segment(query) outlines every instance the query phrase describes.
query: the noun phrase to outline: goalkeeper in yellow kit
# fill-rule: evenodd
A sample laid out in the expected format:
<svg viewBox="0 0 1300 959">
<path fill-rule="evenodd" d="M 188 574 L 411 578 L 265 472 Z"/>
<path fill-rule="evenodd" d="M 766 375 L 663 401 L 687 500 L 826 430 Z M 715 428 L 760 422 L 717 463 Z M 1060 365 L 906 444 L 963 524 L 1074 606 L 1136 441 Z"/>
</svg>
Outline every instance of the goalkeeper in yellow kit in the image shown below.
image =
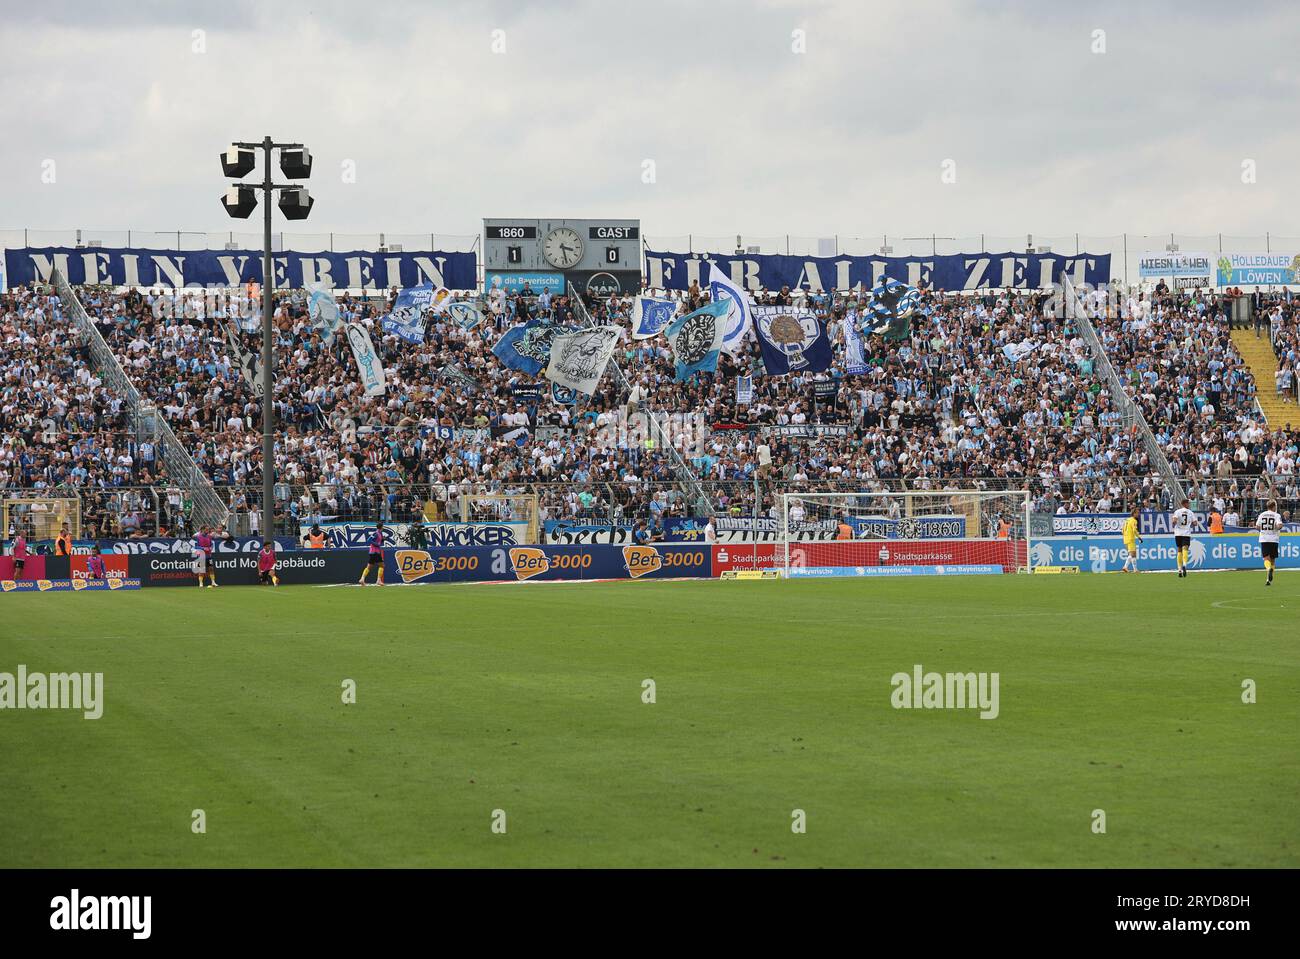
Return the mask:
<svg viewBox="0 0 1300 959">
<path fill-rule="evenodd" d="M 1138 573 L 1138 544 L 1142 542 L 1139 532 L 1139 509 L 1134 506 L 1125 522 L 1122 531 L 1122 536 L 1126 551 L 1126 558 L 1121 572 L 1129 572 L 1131 567 L 1131 572 Z"/>
</svg>

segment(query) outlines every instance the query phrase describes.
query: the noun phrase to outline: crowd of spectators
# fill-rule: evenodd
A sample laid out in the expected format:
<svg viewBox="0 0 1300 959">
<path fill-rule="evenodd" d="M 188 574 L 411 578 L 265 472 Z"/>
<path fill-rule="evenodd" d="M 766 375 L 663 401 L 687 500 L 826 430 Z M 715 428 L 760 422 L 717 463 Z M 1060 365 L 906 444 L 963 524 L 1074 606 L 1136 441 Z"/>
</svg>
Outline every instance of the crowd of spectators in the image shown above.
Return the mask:
<svg viewBox="0 0 1300 959">
<path fill-rule="evenodd" d="M 275 296 L 277 521 L 285 525 L 329 516 L 411 518 L 432 500 L 435 518 L 464 519 L 468 497 L 489 492 L 540 490 L 544 516 L 590 522 L 698 513 L 700 493 L 720 512 L 771 511 L 783 491 L 826 488 L 1029 488 L 1042 506 L 1097 511 L 1097 506 L 1161 505 L 1162 486 L 1132 425 L 1126 426 L 1075 320 L 1063 318 L 1045 292 L 988 291 L 975 295 L 925 293 L 925 311 L 900 341 L 866 336 L 860 365 L 849 368 L 844 331 L 859 324 L 858 297 L 784 290 L 757 293 L 759 304 L 799 304 L 819 315 L 834 346 L 831 369 L 765 377 L 756 340 L 721 359 L 718 370 L 677 382 L 670 346 L 662 337 L 634 341 L 629 334 L 632 297 L 616 295 L 579 304 L 560 294 L 491 292 L 479 302 L 485 319 L 469 329 L 444 314 L 430 316 L 424 343 L 409 344 L 380 326 L 393 297 L 339 298 L 340 320 L 368 328 L 387 372 L 384 396 L 364 396 L 346 339 L 315 325 L 299 291 Z M 86 346 L 49 293 L 21 288 L 0 300 L 0 487 L 90 491 L 94 523 L 109 522 L 122 535 L 153 524 L 181 528 L 186 512 L 175 489 L 129 501 L 113 489 L 166 486 L 153 442 L 132 434 L 123 399 L 98 380 Z M 255 531 L 261 522 L 261 405 L 230 342 L 255 355 L 260 343 L 259 298 L 195 292 L 84 289 L 80 302 L 140 393 L 159 410 L 195 461 Z M 1254 406 L 1254 380 L 1229 339 L 1227 317 L 1214 299 L 1165 293 L 1087 299 L 1103 344 L 1177 471 L 1219 490 L 1247 474 L 1294 475 L 1297 433 L 1265 428 Z M 628 383 L 607 372 L 594 395 L 573 406 L 552 399 L 547 382 L 502 365 L 491 349 L 510 326 L 534 320 L 569 325 L 588 317 L 626 330 L 615 357 Z M 1260 304 L 1282 368 L 1294 370 L 1300 338 L 1289 301 Z M 678 295 L 683 310 L 702 305 L 708 294 L 697 286 Z M 642 412 L 671 413 L 665 428 L 648 429 Z M 751 377 L 752 395 L 737 395 L 741 376 Z M 683 485 L 682 464 L 698 482 Z"/>
</svg>

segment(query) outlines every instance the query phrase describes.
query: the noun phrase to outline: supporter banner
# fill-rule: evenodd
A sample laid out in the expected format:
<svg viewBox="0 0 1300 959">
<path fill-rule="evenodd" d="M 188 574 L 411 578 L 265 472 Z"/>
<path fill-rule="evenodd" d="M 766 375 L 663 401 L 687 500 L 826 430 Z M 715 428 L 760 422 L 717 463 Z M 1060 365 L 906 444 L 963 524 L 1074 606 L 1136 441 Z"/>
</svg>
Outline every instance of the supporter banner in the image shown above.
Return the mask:
<svg viewBox="0 0 1300 959">
<path fill-rule="evenodd" d="M 385 392 L 385 375 L 384 368 L 368 332 L 360 324 L 350 323 L 346 325 L 347 338 L 357 365 L 365 396 L 382 396 Z"/>
<path fill-rule="evenodd" d="M 771 434 L 776 437 L 788 439 L 813 439 L 823 437 L 842 437 L 846 438 L 852 435 L 852 426 L 848 424 L 803 424 L 801 425 L 778 425 L 769 427 Z"/>
<path fill-rule="evenodd" d="M 1083 572 L 1101 573 L 1121 570 L 1128 552 L 1120 537 L 1072 538 L 1060 537 L 1035 541 L 1029 552 L 1031 566 L 1078 566 Z M 1194 535 L 1189 550 L 1188 567 L 1195 570 L 1264 569 L 1257 537 L 1244 535 L 1236 536 Z M 1176 568 L 1176 549 L 1174 537 L 1167 535 L 1146 536 L 1138 546 L 1138 567 L 1140 571 L 1172 570 Z M 1300 568 L 1300 536 L 1289 534 L 1281 537 L 1278 566 L 1282 568 Z"/>
<path fill-rule="evenodd" d="M 28 247 L 4 252 L 9 280 L 12 285 L 48 282 L 55 266 L 75 285 L 197 287 L 232 287 L 263 280 L 263 252 L 252 250 L 211 250 L 181 251 L 134 248 L 108 248 Z M 318 283 L 328 288 L 368 289 L 380 291 L 428 282 L 458 290 L 477 289 L 477 262 L 475 252 L 424 252 L 402 253 L 355 251 L 306 253 L 282 252 L 271 255 L 276 289 L 302 289 Z"/>
<path fill-rule="evenodd" d="M 738 544 L 716 545 L 711 548 L 712 562 L 712 575 L 717 578 L 724 572 L 734 570 L 772 569 L 782 564 L 777 545 L 770 543 Z"/>
<path fill-rule="evenodd" d="M 1300 285 L 1300 255 L 1293 253 L 1220 253 L 1216 261 L 1215 281 L 1217 286 L 1272 285 Z"/>
<path fill-rule="evenodd" d="M 517 545 L 527 542 L 528 523 L 472 523 L 440 522 L 423 524 L 425 545 L 431 548 Z M 375 531 L 375 523 L 330 522 L 318 524 L 326 536 L 326 547 L 337 549 L 358 549 L 367 547 Z M 411 523 L 385 524 L 384 546 L 389 547 L 409 546 L 413 544 Z M 304 541 L 312 525 L 300 524 L 300 541 Z"/>
<path fill-rule="evenodd" d="M 1210 274 L 1185 277 L 1177 277 L 1173 278 L 1173 287 L 1175 291 L 1182 291 L 1200 289 L 1207 289 L 1213 285 Z"/>
<path fill-rule="evenodd" d="M 645 251 L 648 286 L 659 289 L 687 290 L 692 282 L 705 283 L 705 266 L 717 266 L 738 285 L 749 290 L 809 287 L 813 293 L 831 290 L 848 291 L 860 284 L 874 289 L 885 276 L 916 286 L 948 291 L 991 288 L 1042 289 L 1051 287 L 1064 271 L 1073 275 L 1075 282 L 1101 287 L 1111 280 L 1111 255 L 1104 254 L 970 253 L 908 257 L 862 256 L 810 257 L 764 254 L 740 255 Z"/>
<path fill-rule="evenodd" d="M 260 399 L 264 394 L 264 383 L 260 368 L 260 355 L 244 347 L 237 327 L 235 323 L 218 321 L 223 329 L 231 356 L 237 366 L 244 381 L 254 396 Z"/>
<path fill-rule="evenodd" d="M 469 549 L 424 550 L 402 549 L 385 551 L 385 577 L 387 582 L 407 584 L 464 581 L 502 581 L 506 582 L 605 579 L 642 579 L 710 576 L 711 562 L 709 551 L 703 547 L 658 544 L 648 545 L 525 546 Z"/>
<path fill-rule="evenodd" d="M 1139 277 L 1144 278 L 1168 277 L 1172 278 L 1187 277 L 1209 277 L 1214 267 L 1214 256 L 1209 253 L 1150 253 L 1142 256 L 1139 261 Z"/>
<path fill-rule="evenodd" d="M 583 524 L 561 520 L 546 520 L 544 523 L 545 541 L 550 544 L 626 544 L 632 542 L 632 527 L 627 525 L 609 525 Z"/>
<path fill-rule="evenodd" d="M 112 553 L 121 554 L 172 553 L 183 554 L 187 559 L 194 548 L 194 538 L 136 538 L 138 539 L 99 540 L 101 551 L 106 554 Z M 223 538 L 213 537 L 213 553 L 242 553 L 255 554 L 260 550 L 263 540 L 259 537 L 235 537 L 228 541 Z M 293 549 L 296 544 L 291 537 L 277 536 L 275 540 L 278 549 Z"/>
<path fill-rule="evenodd" d="M 765 372 L 769 375 L 782 375 L 794 372 L 820 372 L 828 368 L 832 361 L 832 351 L 826 329 L 813 311 L 794 307 L 755 306 L 751 308 L 753 326 L 760 345 Z"/>
<path fill-rule="evenodd" d="M 929 540 L 913 541 L 892 540 L 872 542 L 835 542 L 797 543 L 789 545 L 791 567 L 947 566 L 960 565 L 996 565 L 1010 571 L 1026 564 L 1024 541 L 1002 540 Z"/>
<path fill-rule="evenodd" d="M 1052 535 L 1105 534 L 1120 534 L 1128 517 L 1127 513 L 1065 513 L 1052 516 Z"/>
<path fill-rule="evenodd" d="M 753 400 L 753 380 L 752 376 L 747 375 L 736 377 L 736 401 L 737 405 L 750 405 Z"/>
<path fill-rule="evenodd" d="M 967 537 L 967 518 L 959 515 L 930 515 L 932 516 L 897 518 L 848 516 L 855 540 L 932 539 L 959 539 Z M 718 517 L 713 520 L 717 543 L 780 542 L 782 533 L 781 520 L 770 517 Z M 837 538 L 838 517 L 828 519 L 788 523 L 789 540 L 796 542 L 829 541 Z M 666 539 L 671 542 L 704 542 L 705 518 L 667 517 L 664 521 Z"/>
</svg>

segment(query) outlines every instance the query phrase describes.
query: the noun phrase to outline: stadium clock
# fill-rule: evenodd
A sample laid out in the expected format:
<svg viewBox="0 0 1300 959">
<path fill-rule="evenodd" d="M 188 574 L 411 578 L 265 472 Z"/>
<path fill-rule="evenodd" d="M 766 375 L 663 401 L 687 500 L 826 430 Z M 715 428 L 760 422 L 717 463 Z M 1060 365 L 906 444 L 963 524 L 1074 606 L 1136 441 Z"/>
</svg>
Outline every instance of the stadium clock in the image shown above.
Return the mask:
<svg viewBox="0 0 1300 959">
<path fill-rule="evenodd" d="M 547 262 L 556 269 L 565 270 L 573 268 L 582 260 L 584 252 L 584 243 L 579 233 L 571 227 L 562 226 L 551 230 L 545 237 L 542 244 L 542 253 Z"/>
</svg>

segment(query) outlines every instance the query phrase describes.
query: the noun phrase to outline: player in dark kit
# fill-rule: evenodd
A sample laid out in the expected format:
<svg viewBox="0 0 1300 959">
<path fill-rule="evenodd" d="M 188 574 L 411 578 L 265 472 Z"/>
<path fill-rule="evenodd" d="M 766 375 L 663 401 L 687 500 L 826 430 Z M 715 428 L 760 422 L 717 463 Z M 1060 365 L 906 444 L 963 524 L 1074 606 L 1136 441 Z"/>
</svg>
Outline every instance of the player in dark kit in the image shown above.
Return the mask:
<svg viewBox="0 0 1300 959">
<path fill-rule="evenodd" d="M 376 572 L 376 585 L 384 585 L 383 555 L 384 535 L 384 524 L 380 521 L 376 526 L 376 530 L 368 542 L 368 553 L 367 564 L 360 577 L 359 584 L 365 585 L 369 571 L 373 568 Z"/>
</svg>

